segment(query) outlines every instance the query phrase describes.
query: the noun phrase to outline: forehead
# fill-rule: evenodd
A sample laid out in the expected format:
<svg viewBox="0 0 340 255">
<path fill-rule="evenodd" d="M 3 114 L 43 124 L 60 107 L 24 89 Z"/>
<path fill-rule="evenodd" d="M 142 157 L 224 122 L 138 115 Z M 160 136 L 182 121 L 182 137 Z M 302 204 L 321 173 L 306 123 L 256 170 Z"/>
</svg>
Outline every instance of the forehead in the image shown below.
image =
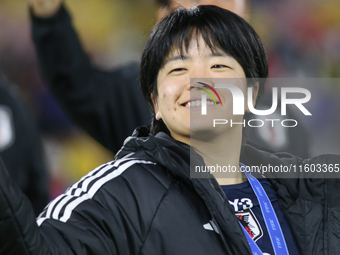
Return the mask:
<svg viewBox="0 0 340 255">
<path fill-rule="evenodd" d="M 196 36 L 192 36 L 189 40 L 187 45 L 182 44 L 184 45 L 180 46 L 177 44 L 178 45 L 173 45 L 169 53 L 165 59 L 164 58 L 163 66 L 167 63 L 171 61 L 178 60 L 183 59 L 181 60 L 188 59 L 190 55 L 209 56 L 227 56 L 228 54 L 223 51 L 220 47 L 211 45 L 211 47 L 207 44 L 201 35 Z"/>
</svg>

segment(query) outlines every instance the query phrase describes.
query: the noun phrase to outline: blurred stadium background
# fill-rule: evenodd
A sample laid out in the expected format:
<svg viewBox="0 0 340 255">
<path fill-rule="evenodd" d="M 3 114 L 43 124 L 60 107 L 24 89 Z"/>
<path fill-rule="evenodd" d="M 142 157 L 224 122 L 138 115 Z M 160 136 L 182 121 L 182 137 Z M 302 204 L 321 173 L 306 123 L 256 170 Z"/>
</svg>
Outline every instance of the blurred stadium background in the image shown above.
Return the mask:
<svg viewBox="0 0 340 255">
<path fill-rule="evenodd" d="M 54 197 L 83 175 L 97 166 L 112 159 L 112 155 L 85 134 L 71 124 L 46 88 L 40 73 L 30 35 L 30 28 L 27 4 L 27 0 L 0 0 L 0 71 L 10 80 L 20 86 L 39 124 L 51 173 L 51 196 Z M 274 0 L 251 0 L 250 21 L 263 40 L 267 49 L 270 63 L 270 77 L 302 77 L 325 78 L 340 78 L 340 0 Z M 133 61 L 138 61 L 145 42 L 156 20 L 154 13 L 155 9 L 154 2 L 150 0 L 67 0 L 67 5 L 73 16 L 74 24 L 83 42 L 84 47 L 96 64 L 108 69 Z M 339 110 L 340 84 L 312 89 L 312 98 L 313 104 L 311 110 L 313 117 L 304 123 L 306 130 L 311 136 L 310 151 L 313 156 L 322 153 L 340 153 L 340 115 Z"/>
</svg>

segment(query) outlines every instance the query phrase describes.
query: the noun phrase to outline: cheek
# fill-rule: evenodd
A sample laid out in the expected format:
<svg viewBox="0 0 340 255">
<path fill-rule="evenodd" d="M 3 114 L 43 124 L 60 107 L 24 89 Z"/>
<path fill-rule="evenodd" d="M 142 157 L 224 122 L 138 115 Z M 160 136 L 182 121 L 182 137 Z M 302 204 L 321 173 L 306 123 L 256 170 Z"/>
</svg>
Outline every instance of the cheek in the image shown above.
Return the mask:
<svg viewBox="0 0 340 255">
<path fill-rule="evenodd" d="M 177 86 L 171 86 L 171 84 L 166 85 L 164 84 L 159 88 L 159 92 L 160 98 L 159 98 L 162 102 L 163 103 L 168 105 L 173 104 L 175 103 L 177 98 L 180 96 L 180 92 L 178 88 L 175 87 Z"/>
<path fill-rule="evenodd" d="M 160 110 L 164 116 L 164 114 L 169 114 L 171 108 L 173 108 L 173 102 L 172 98 L 171 93 L 167 92 L 162 92 L 161 96 L 159 98 L 159 106 Z"/>
<path fill-rule="evenodd" d="M 184 75 L 180 76 L 158 77 L 158 84 L 159 104 L 160 110 L 164 113 L 172 114 L 178 110 L 179 108 L 178 101 L 179 99 L 182 95 L 186 85 L 189 83 L 190 79 L 187 75 Z"/>
</svg>

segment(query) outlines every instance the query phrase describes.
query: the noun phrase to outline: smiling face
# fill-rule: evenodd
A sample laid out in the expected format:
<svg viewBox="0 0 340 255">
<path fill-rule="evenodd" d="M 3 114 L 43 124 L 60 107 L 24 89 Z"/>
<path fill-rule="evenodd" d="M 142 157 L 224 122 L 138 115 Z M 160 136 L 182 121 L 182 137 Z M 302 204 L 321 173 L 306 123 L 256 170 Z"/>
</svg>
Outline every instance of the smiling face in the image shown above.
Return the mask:
<svg viewBox="0 0 340 255">
<path fill-rule="evenodd" d="M 199 96 L 206 92 L 197 88 L 191 89 L 189 84 L 191 78 L 208 78 L 201 81 L 213 86 L 211 78 L 246 77 L 250 80 L 249 84 L 259 84 L 259 95 L 264 92 L 264 81 L 259 81 L 259 78 L 266 78 L 268 73 L 267 57 L 262 42 L 252 27 L 244 20 L 230 11 L 212 5 L 210 6 L 198 6 L 189 10 L 180 8 L 165 17 L 154 28 L 143 51 L 140 69 L 140 83 L 143 94 L 153 114 L 150 131 L 154 135 L 159 132 L 172 133 L 174 137 L 178 134 L 182 134 L 187 137 L 190 124 L 192 131 L 199 127 L 191 124 L 188 113 L 184 109 L 200 103 L 199 98 L 187 104 L 188 99 L 200 90 Z M 227 102 L 232 102 L 226 97 L 231 97 L 230 93 L 224 96 L 220 90 L 218 94 Z M 207 109 L 210 115 L 214 107 L 209 105 Z M 194 114 L 194 107 L 190 107 L 191 118 Z M 231 108 L 222 108 L 226 111 L 231 112 Z M 229 104 L 224 102 L 223 107 Z M 165 121 L 156 121 L 161 118 Z M 197 83 L 190 85 L 196 87 Z"/>
<path fill-rule="evenodd" d="M 162 119 L 166 125 L 174 139 L 190 144 L 190 131 L 197 130 L 205 130 L 208 126 L 202 125 L 202 121 L 193 124 L 190 120 L 191 114 L 195 114 L 199 117 L 201 108 L 200 105 L 201 96 L 204 92 L 202 90 L 191 87 L 190 82 L 190 78 L 200 78 L 204 82 L 212 85 L 211 78 L 245 78 L 245 74 L 240 64 L 233 58 L 229 56 L 223 51 L 217 48 L 214 53 L 199 35 L 198 40 L 194 39 L 191 40 L 187 51 L 181 56 L 179 50 L 173 50 L 165 60 L 163 68 L 158 72 L 157 82 L 158 96 L 154 100 L 154 107 L 157 119 Z M 209 114 L 211 119 L 222 110 L 225 117 L 233 118 L 232 113 L 232 101 L 231 94 L 227 89 L 217 91 L 221 97 L 222 105 L 219 104 L 215 105 L 208 102 Z M 247 84 L 243 83 L 239 86 L 245 94 Z M 242 116 L 238 116 L 236 121 L 242 121 Z"/>
</svg>

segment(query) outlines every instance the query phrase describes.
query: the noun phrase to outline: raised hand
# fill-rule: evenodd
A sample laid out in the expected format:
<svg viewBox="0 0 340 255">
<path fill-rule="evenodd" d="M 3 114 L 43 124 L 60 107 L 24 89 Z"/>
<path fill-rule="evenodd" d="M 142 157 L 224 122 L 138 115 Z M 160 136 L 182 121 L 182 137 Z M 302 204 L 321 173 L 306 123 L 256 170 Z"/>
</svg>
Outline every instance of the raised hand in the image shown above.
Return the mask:
<svg viewBox="0 0 340 255">
<path fill-rule="evenodd" d="M 43 18 L 47 18 L 53 16 L 59 9 L 63 0 L 28 0 L 29 5 L 32 9 L 35 16 Z"/>
</svg>

